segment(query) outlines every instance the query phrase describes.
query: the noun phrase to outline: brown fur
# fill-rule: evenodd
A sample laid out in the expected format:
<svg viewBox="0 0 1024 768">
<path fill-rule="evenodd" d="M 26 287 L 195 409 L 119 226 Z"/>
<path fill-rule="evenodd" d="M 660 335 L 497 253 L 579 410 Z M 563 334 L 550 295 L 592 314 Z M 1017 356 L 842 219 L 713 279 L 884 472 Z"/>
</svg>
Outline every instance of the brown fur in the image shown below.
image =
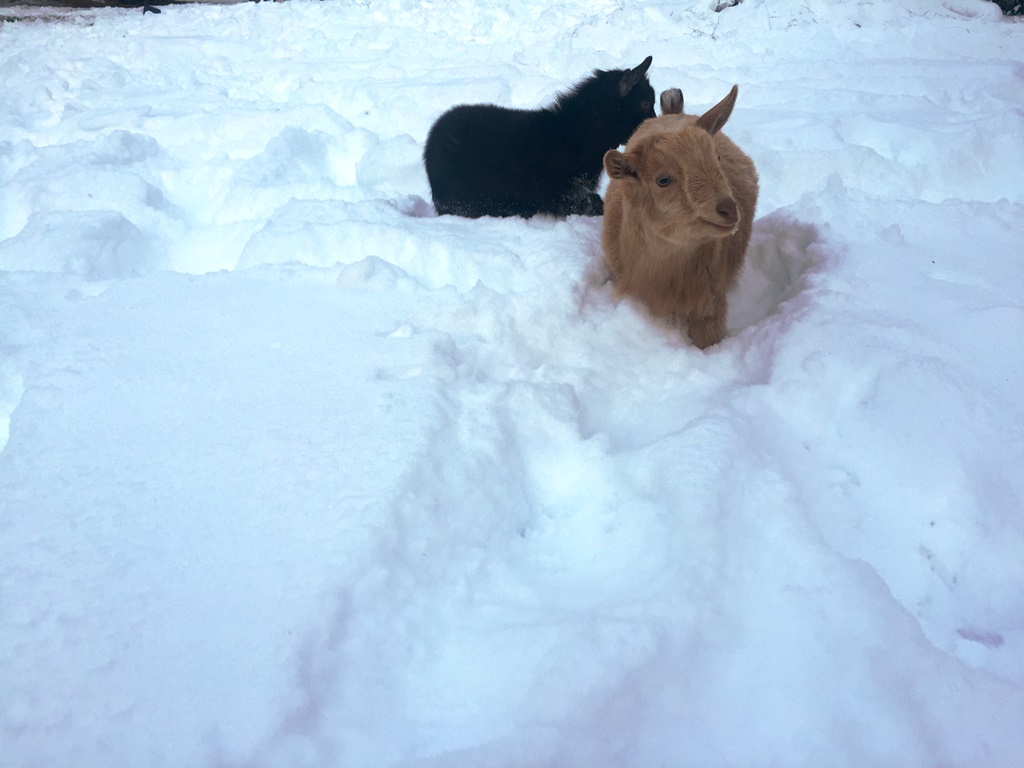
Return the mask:
<svg viewBox="0 0 1024 768">
<path fill-rule="evenodd" d="M 738 89 L 735 85 L 724 100 L 700 117 L 682 114 L 682 97 L 667 102 L 680 112 L 646 120 L 630 138 L 624 154 L 612 149 L 605 154 L 604 163 L 611 180 L 606 194 L 602 242 L 617 293 L 639 300 L 656 316 L 670 322 L 686 322 L 691 341 L 702 349 L 719 342 L 726 333 L 727 293 L 738 277 L 750 239 L 758 192 L 758 177 L 753 161 L 720 131 L 732 111 Z"/>
</svg>

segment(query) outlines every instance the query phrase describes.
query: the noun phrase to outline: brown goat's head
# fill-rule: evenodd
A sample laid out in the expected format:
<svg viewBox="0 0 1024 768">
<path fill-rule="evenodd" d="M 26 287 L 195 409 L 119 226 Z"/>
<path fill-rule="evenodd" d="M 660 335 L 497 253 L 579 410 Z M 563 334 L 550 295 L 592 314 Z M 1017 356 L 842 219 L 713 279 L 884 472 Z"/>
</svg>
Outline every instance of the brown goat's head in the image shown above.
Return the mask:
<svg viewBox="0 0 1024 768">
<path fill-rule="evenodd" d="M 661 238 L 679 244 L 729 236 L 736 232 L 740 222 L 740 213 L 721 162 L 716 136 L 729 118 L 736 100 L 738 90 L 735 85 L 725 99 L 698 118 L 656 118 L 656 120 L 673 120 L 672 129 L 644 132 L 628 145 L 625 154 L 611 149 L 604 156 L 605 169 L 611 178 L 623 180 L 625 194 L 640 210 L 646 224 Z"/>
</svg>

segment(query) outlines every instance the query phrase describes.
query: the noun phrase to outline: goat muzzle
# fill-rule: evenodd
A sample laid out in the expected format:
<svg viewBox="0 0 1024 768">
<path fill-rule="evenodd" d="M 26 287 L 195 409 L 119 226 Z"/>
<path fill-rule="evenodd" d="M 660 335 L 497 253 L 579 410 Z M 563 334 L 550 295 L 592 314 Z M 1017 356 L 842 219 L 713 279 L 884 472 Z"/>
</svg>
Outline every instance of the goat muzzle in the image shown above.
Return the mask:
<svg viewBox="0 0 1024 768">
<path fill-rule="evenodd" d="M 739 221 L 739 214 L 737 205 L 734 199 L 730 197 L 719 200 L 715 210 L 717 217 L 716 224 L 725 227 L 733 227 L 737 225 Z"/>
</svg>

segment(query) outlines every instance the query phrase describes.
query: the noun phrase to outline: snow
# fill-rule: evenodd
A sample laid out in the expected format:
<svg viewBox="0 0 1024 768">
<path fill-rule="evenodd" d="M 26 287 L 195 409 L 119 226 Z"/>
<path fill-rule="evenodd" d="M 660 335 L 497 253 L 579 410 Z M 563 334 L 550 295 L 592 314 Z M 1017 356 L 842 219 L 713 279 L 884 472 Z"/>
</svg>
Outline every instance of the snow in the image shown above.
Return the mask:
<svg viewBox="0 0 1024 768">
<path fill-rule="evenodd" d="M 69 11 L 6 11 L 0 26 L 0 697 L 0 767 L 433 766 L 1021 766 L 1024 742 L 1024 276 L 1021 263 L 1024 210 L 1024 28 L 984 0 L 751 0 L 716 14 L 709 0 L 461 2 L 381 0 L 289 3 Z M 689 112 L 714 104 L 737 82 L 741 96 L 726 131 L 758 164 L 762 191 L 745 273 L 730 299 L 729 337 L 704 353 L 613 294 L 601 278 L 600 219 L 469 220 L 434 216 L 420 154 L 432 120 L 457 102 L 539 106 L 595 68 L 632 67 L 650 53 L 655 91 L 681 86 Z"/>
</svg>

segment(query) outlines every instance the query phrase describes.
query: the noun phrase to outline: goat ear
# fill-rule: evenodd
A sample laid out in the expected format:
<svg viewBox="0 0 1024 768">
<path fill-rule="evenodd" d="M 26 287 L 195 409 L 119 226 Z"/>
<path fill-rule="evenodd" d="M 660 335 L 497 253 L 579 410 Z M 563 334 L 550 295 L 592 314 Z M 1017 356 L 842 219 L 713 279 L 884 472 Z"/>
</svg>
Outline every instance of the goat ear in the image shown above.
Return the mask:
<svg viewBox="0 0 1024 768">
<path fill-rule="evenodd" d="M 684 102 L 682 90 L 678 88 L 672 88 L 662 92 L 660 96 L 660 103 L 662 115 L 675 114 L 684 114 Z"/>
<path fill-rule="evenodd" d="M 738 93 L 738 86 L 734 85 L 727 96 L 716 105 L 699 117 L 694 125 L 705 130 L 712 135 L 718 133 L 726 123 L 730 116 L 736 101 Z"/>
<path fill-rule="evenodd" d="M 626 97 L 640 81 L 646 73 L 652 62 L 652 57 L 648 56 L 638 67 L 625 71 L 619 82 L 619 93 L 620 97 Z"/>
<path fill-rule="evenodd" d="M 637 173 L 635 159 L 628 154 L 622 153 L 616 150 L 608 150 L 604 156 L 604 167 L 610 178 L 614 179 L 631 178 L 637 178 Z"/>
</svg>

